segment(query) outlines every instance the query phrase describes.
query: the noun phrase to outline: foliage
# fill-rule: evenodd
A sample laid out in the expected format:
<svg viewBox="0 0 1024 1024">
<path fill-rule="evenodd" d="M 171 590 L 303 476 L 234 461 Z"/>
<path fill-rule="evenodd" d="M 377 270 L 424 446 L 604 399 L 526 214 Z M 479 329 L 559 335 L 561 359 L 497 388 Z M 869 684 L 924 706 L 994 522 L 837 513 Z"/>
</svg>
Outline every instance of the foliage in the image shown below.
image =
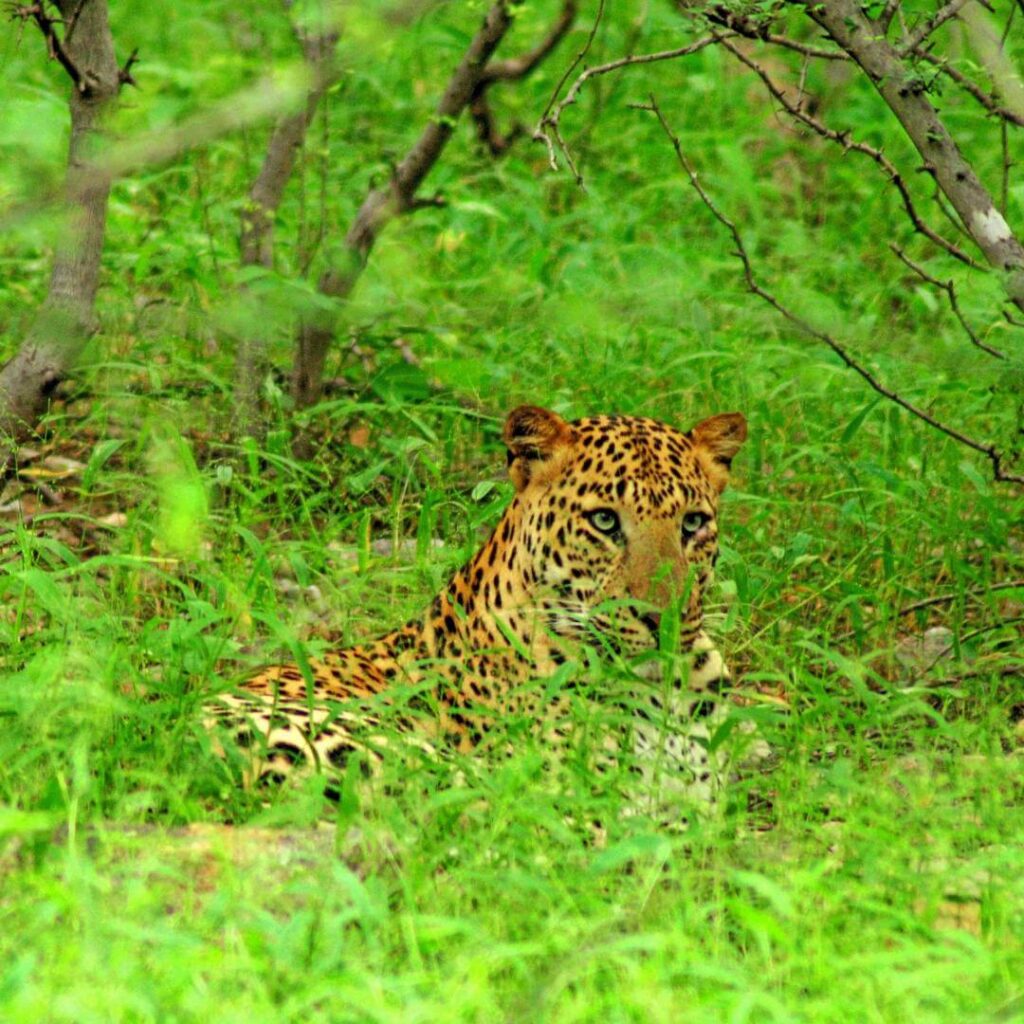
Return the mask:
<svg viewBox="0 0 1024 1024">
<path fill-rule="evenodd" d="M 737 222 L 774 291 L 855 348 L 884 379 L 924 405 L 997 438 L 1016 430 L 991 361 L 967 354 L 946 308 L 887 251 L 892 238 L 920 257 L 896 198 L 877 173 L 780 121 L 755 81 L 716 50 L 594 81 L 562 121 L 587 188 L 549 170 L 543 148 L 522 140 L 499 162 L 477 150 L 465 123 L 429 181 L 449 202 L 389 226 L 347 307 L 324 402 L 301 415 L 316 444 L 309 461 L 292 457 L 292 417 L 278 376 L 264 384 L 272 425 L 262 450 L 228 443 L 234 336 L 254 323 L 271 335 L 278 366 L 287 366 L 294 324 L 342 226 L 427 117 L 483 10 L 479 4 L 403 4 L 351 5 L 340 43 L 344 74 L 313 129 L 276 228 L 276 271 L 237 287 L 238 214 L 270 129 L 263 120 L 118 183 L 112 201 L 99 310 L 103 327 L 79 382 L 55 407 L 18 490 L 7 489 L 0 538 L 0 909 L 0 1018 L 12 1021 L 274 1020 L 849 1021 L 1015 1020 L 1024 1012 L 1024 917 L 1019 699 L 1021 590 L 988 591 L 994 581 L 1022 577 L 1022 496 L 988 482 L 986 465 L 875 397 L 836 360 L 746 293 L 728 241 L 684 181 L 658 123 L 628 105 L 654 94 L 708 189 Z M 545 784 L 529 723 L 508 722 L 515 755 L 462 764 L 466 782 L 452 787 L 450 765 L 390 766 L 374 792 L 350 785 L 338 809 L 328 808 L 319 779 L 264 803 L 231 780 L 200 729 L 201 700 L 277 653 L 311 655 L 412 616 L 494 522 L 508 494 L 497 430 L 502 412 L 525 400 L 575 415 L 611 409 L 688 424 L 716 411 L 744 410 L 752 429 L 725 503 L 717 631 L 749 694 L 736 716 L 756 720 L 779 760 L 769 775 L 741 778 L 722 814 L 677 837 L 652 820 L 620 817 L 616 791 L 568 764 L 563 792 Z M 116 41 L 143 54 L 111 137 L 172 124 L 298 66 L 297 46 L 277 5 L 112 5 Z M 0 247 L 0 346 L 11 351 L 42 293 L 58 223 L 35 201 L 58 188 L 65 84 L 32 35 L 8 31 L 2 50 L 5 103 L 0 194 L 14 211 Z M 868 86 L 836 70 L 812 73 L 827 116 L 913 168 L 915 159 Z M 670 5 L 606 12 L 588 61 L 678 45 L 685 23 Z M 533 125 L 588 30 L 593 4 L 563 48 L 529 79 L 493 93 L 497 116 Z M 964 290 L 961 302 L 980 332 L 1021 359 L 1022 345 L 987 281 Z M 977 110 L 957 101 L 946 112 L 985 177 L 1000 173 Z M 903 643 L 935 624 L 954 631 L 955 651 L 933 671 L 897 657 Z M 526 48 L 542 31 L 555 5 L 525 5 L 506 52 Z M 605 821 L 603 849 L 568 820 Z M 1008 221 L 1024 221 L 1022 186 L 1010 185 Z M 950 599 L 901 616 L 906 604 L 948 593 Z M 931 259 L 933 274 L 960 279 L 959 268 Z M 74 459 L 69 477 L 45 458 Z"/>
</svg>

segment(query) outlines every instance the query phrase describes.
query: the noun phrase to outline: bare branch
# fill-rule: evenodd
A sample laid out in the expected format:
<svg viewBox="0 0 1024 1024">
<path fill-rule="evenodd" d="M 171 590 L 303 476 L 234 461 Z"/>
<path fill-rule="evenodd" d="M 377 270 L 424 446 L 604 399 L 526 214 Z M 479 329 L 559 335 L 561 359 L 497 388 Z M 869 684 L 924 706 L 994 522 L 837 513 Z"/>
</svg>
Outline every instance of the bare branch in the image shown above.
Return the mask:
<svg viewBox="0 0 1024 1024">
<path fill-rule="evenodd" d="M 857 0 L 825 0 L 806 6 L 809 16 L 824 28 L 836 43 L 857 61 L 921 155 L 925 167 L 956 211 L 958 217 L 991 266 L 1005 273 L 1004 284 L 1008 297 L 1020 309 L 1024 310 L 1024 247 L 996 208 L 992 198 L 973 167 L 963 156 L 913 68 L 905 63 L 900 52 L 878 33 L 864 14 Z"/>
<path fill-rule="evenodd" d="M 605 0 L 599 0 L 596 14 L 583 47 L 577 54 L 558 82 L 540 118 L 540 123 L 544 122 L 569 78 L 590 50 L 603 17 L 605 6 Z"/>
<path fill-rule="evenodd" d="M 12 13 L 12 20 L 19 19 L 23 21 L 31 19 L 37 24 L 46 41 L 50 59 L 55 59 L 62 65 L 80 94 L 87 97 L 89 90 L 89 84 L 68 53 L 56 31 L 57 21 L 46 14 L 43 2 L 15 6 Z M 82 4 L 78 4 L 75 21 Z"/>
<path fill-rule="evenodd" d="M 309 75 L 304 105 L 281 116 L 275 125 L 259 174 L 250 189 L 247 203 L 242 213 L 241 256 L 243 265 L 261 265 L 269 268 L 272 264 L 272 224 L 294 166 L 295 159 L 323 95 L 337 78 L 338 68 L 334 58 L 335 49 L 339 36 L 337 30 L 329 29 L 321 35 L 311 36 L 297 32 Z"/>
<path fill-rule="evenodd" d="M 531 50 L 517 57 L 489 61 L 480 80 L 480 86 L 485 88 L 496 81 L 506 81 L 522 79 L 536 69 L 557 46 L 572 26 L 577 14 L 577 0 L 564 0 L 560 14 L 543 39 Z"/>
<path fill-rule="evenodd" d="M 729 231 L 735 246 L 735 254 L 741 262 L 748 290 L 759 297 L 802 331 L 822 342 L 850 369 L 859 375 L 872 389 L 940 432 L 987 457 L 991 461 L 994 479 L 1001 482 L 1024 484 L 1024 475 L 1009 473 L 1004 466 L 1004 458 L 992 444 L 986 444 L 944 423 L 883 384 L 851 355 L 843 345 L 830 335 L 816 328 L 784 305 L 756 279 L 750 258 L 735 223 L 724 214 L 709 196 L 683 152 L 678 137 L 673 133 L 652 94 L 649 104 L 638 108 L 653 111 L 674 149 L 679 163 L 701 200 L 713 216 Z"/>
<path fill-rule="evenodd" d="M 292 26 L 302 50 L 309 79 L 303 103 L 280 117 L 274 126 L 260 170 L 250 189 L 241 216 L 240 251 L 242 266 L 260 266 L 270 269 L 273 265 L 274 221 L 308 130 L 323 97 L 338 77 L 338 66 L 334 56 L 340 32 L 332 26 L 325 26 L 321 33 L 308 33 L 292 22 Z M 258 329 L 249 328 L 238 340 L 236 357 L 234 422 L 237 436 L 262 437 L 263 424 L 259 412 L 259 391 L 267 360 L 267 342 Z M 285 8 L 290 11 L 292 4 L 285 2 Z"/>
<path fill-rule="evenodd" d="M 129 84 L 138 89 L 138 83 L 132 75 L 131 72 L 132 67 L 138 62 L 138 48 L 136 47 L 131 53 L 125 63 L 118 69 L 118 79 L 119 85 Z"/>
<path fill-rule="evenodd" d="M 582 185 L 582 178 L 577 170 L 560 131 L 560 119 L 565 109 L 574 104 L 582 87 L 589 79 L 628 67 L 684 57 L 730 37 L 734 33 L 719 33 L 703 37 L 686 46 L 671 50 L 625 57 L 589 68 L 578 76 L 560 101 L 550 103 L 533 134 L 534 140 L 544 142 L 548 150 L 550 167 L 557 171 L 557 161 L 555 153 L 555 143 L 561 149 L 567 164 L 578 184 Z"/>
<path fill-rule="evenodd" d="M 966 590 L 962 594 L 950 593 L 932 596 L 902 607 L 896 612 L 897 616 L 901 617 L 914 612 L 938 605 L 954 603 L 962 596 L 976 597 L 1009 589 L 1024 589 L 1024 579 L 1015 579 L 996 583 Z"/>
<path fill-rule="evenodd" d="M 520 80 L 530 74 L 557 46 L 574 24 L 577 13 L 577 0 L 564 0 L 561 12 L 542 40 L 531 50 L 517 57 L 490 61 L 481 77 L 470 103 L 470 113 L 476 125 L 478 138 L 487 146 L 492 155 L 499 155 L 507 150 L 513 141 L 524 133 L 521 125 L 514 125 L 505 135 L 499 130 L 490 107 L 488 93 L 491 86 L 500 81 Z"/>
<path fill-rule="evenodd" d="M 866 143 L 853 140 L 849 131 L 840 132 L 830 128 L 809 113 L 804 106 L 793 102 L 765 69 L 724 37 L 720 41 L 733 55 L 761 78 L 770 93 L 786 110 L 794 118 L 807 126 L 820 136 L 838 144 L 846 151 L 852 150 L 867 156 L 886 172 L 891 183 L 899 193 L 907 214 L 915 229 L 956 259 L 975 269 L 983 268 L 959 247 L 939 234 L 926 223 L 917 211 L 905 181 L 896 166 L 878 149 Z"/>
<path fill-rule="evenodd" d="M 951 79 L 989 112 L 1005 121 L 1024 128 L 1024 116 L 999 103 L 995 97 L 987 92 L 948 60 L 929 51 L 920 51 L 913 54 L 914 58 L 934 65 L 943 74 Z"/>
<path fill-rule="evenodd" d="M 966 319 L 959 305 L 953 280 L 942 281 L 929 274 L 926 270 L 914 261 L 897 245 L 890 243 L 890 247 L 894 253 L 905 265 L 926 282 L 946 294 L 952 311 L 960 323 L 972 344 L 992 356 L 1001 360 L 1007 358 L 1004 353 L 982 341 Z"/>
<path fill-rule="evenodd" d="M 932 659 L 915 673 L 910 682 L 916 684 L 926 677 L 931 670 L 941 661 L 949 656 L 957 647 L 988 633 L 1024 622 L 1024 616 L 1016 616 L 973 630 L 958 637 L 956 642 L 945 645 L 936 653 Z M 1001 667 L 1000 674 L 1021 674 L 1024 670 L 1024 665 Z M 964 678 L 978 671 L 974 668 L 963 675 L 954 678 Z"/>
<path fill-rule="evenodd" d="M 922 599 L 901 607 L 894 612 L 892 617 L 898 619 L 919 611 L 946 604 L 951 604 L 963 598 L 971 598 L 975 599 L 1006 590 L 1024 589 L 1024 579 L 1014 579 L 966 589 L 961 592 L 954 592 L 941 594 Z M 882 620 L 876 620 L 857 629 L 851 629 L 833 637 L 835 643 L 842 643 L 851 639 L 859 633 L 866 633 L 882 625 Z"/>
<path fill-rule="evenodd" d="M 809 58 L 813 58 L 836 61 L 849 61 L 853 59 L 841 50 L 818 47 L 800 42 L 779 34 L 767 33 L 760 37 L 766 42 L 801 54 Z"/>
<path fill-rule="evenodd" d="M 963 7 L 973 0 L 950 0 L 931 17 L 927 19 L 915 30 L 909 36 L 899 49 L 900 56 L 905 56 L 916 49 L 937 29 L 943 24 L 956 16 Z"/>
</svg>

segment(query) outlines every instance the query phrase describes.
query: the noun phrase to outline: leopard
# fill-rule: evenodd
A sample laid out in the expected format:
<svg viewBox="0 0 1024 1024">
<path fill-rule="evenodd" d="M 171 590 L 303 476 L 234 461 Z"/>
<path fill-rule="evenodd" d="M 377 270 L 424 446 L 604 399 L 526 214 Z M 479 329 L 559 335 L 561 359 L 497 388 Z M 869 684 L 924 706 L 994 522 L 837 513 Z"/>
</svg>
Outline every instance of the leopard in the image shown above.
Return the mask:
<svg viewBox="0 0 1024 1024">
<path fill-rule="evenodd" d="M 247 758 L 246 781 L 278 784 L 302 770 L 339 778 L 357 753 L 362 772 L 372 774 L 395 747 L 381 727 L 383 709 L 395 704 L 389 723 L 417 750 L 468 753 L 479 750 L 512 710 L 526 715 L 555 749 L 571 732 L 564 688 L 527 685 L 538 680 L 570 680 L 610 661 L 626 668 L 625 731 L 603 745 L 612 760 L 631 749 L 630 768 L 644 799 L 661 806 L 667 798 L 712 802 L 723 782 L 710 743 L 713 725 L 722 715 L 731 673 L 705 628 L 705 600 L 719 555 L 719 503 L 736 456 L 747 437 L 747 419 L 739 412 L 714 415 L 684 431 L 652 418 L 628 415 L 595 415 L 568 421 L 552 410 L 525 404 L 509 413 L 502 429 L 512 498 L 486 541 L 435 597 L 423 615 L 377 638 L 306 661 L 268 665 L 207 705 L 207 728 L 221 730 Z"/>
</svg>

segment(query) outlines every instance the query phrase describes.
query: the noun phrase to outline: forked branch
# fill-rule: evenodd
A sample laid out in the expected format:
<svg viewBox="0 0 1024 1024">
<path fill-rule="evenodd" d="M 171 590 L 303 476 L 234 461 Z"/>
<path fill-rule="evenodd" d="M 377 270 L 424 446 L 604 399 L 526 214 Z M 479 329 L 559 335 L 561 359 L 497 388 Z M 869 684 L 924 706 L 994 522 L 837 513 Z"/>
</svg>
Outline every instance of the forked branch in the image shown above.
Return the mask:
<svg viewBox="0 0 1024 1024">
<path fill-rule="evenodd" d="M 382 230 L 393 218 L 424 206 L 437 205 L 443 201 L 439 195 L 425 202 L 418 195 L 419 188 L 441 155 L 453 133 L 456 122 L 468 104 L 494 52 L 511 27 L 521 0 L 495 0 L 452 74 L 433 116 L 404 157 L 393 169 L 388 183 L 371 189 L 361 205 L 345 236 L 345 252 L 341 260 L 326 269 L 318 281 L 318 292 L 327 298 L 337 300 L 347 297 L 358 278 Z M 301 325 L 298 333 L 292 387 L 296 405 L 301 408 L 311 405 L 319 397 L 324 363 L 335 330 L 335 314 L 328 309 L 320 309 L 309 316 Z"/>
<path fill-rule="evenodd" d="M 87 77 L 80 70 L 64 46 L 56 28 L 60 20 L 50 17 L 46 12 L 43 2 L 29 4 L 15 5 L 12 12 L 12 20 L 34 21 L 45 39 L 50 59 L 58 61 L 65 70 L 80 94 L 87 97 L 90 87 Z M 77 17 L 74 17 L 68 30 L 70 32 Z"/>
<path fill-rule="evenodd" d="M 476 125 L 478 138 L 496 156 L 505 152 L 514 140 L 523 133 L 522 125 L 516 125 L 507 133 L 503 134 L 497 126 L 489 101 L 489 90 L 496 82 L 519 80 L 531 74 L 553 51 L 572 27 L 576 19 L 578 7 L 576 0 L 564 0 L 560 13 L 545 35 L 533 49 L 516 57 L 489 61 L 470 101 L 470 113 Z"/>
<path fill-rule="evenodd" d="M 967 93 L 988 112 L 1004 121 L 1024 128 L 1024 116 L 1000 103 L 997 98 L 988 92 L 951 63 L 948 58 L 937 55 L 929 51 L 919 51 L 914 53 L 914 58 L 935 66 L 940 73 L 948 77 Z"/>
<path fill-rule="evenodd" d="M 543 142 L 547 148 L 551 169 L 558 170 L 556 147 L 561 151 L 568 167 L 579 185 L 583 183 L 582 177 L 573 160 L 570 150 L 561 134 L 560 121 L 565 109 L 575 103 L 582 88 L 589 79 L 629 67 L 685 57 L 728 38 L 731 33 L 717 33 L 700 38 L 684 47 L 652 53 L 628 56 L 586 69 L 574 80 L 562 99 L 556 102 L 552 101 L 539 122 L 533 134 L 534 140 Z M 566 78 L 562 79 L 556 95 L 560 92 Z"/>
<path fill-rule="evenodd" d="M 946 294 L 951 310 L 966 333 L 971 344 L 992 356 L 1002 360 L 1006 359 L 1005 353 L 989 345 L 981 339 L 969 323 L 960 307 L 953 280 L 942 281 L 930 274 L 912 259 L 897 245 L 890 243 L 890 248 L 899 259 L 922 280 Z"/>
</svg>

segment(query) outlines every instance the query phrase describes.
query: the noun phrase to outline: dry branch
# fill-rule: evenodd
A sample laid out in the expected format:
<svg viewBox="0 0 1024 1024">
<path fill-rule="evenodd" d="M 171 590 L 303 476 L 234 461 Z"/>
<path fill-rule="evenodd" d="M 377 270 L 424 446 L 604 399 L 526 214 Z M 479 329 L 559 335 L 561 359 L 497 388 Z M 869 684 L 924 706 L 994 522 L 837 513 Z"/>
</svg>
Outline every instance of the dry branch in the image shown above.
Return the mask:
<svg viewBox="0 0 1024 1024">
<path fill-rule="evenodd" d="M 1008 590 L 1024 589 L 1024 579 L 1007 580 L 972 588 L 968 588 L 961 592 L 947 593 L 931 596 L 900 607 L 892 613 L 892 618 L 898 619 L 917 612 L 942 605 L 951 604 L 965 598 L 981 598 L 993 593 Z M 842 643 L 851 639 L 860 633 L 866 633 L 879 627 L 884 620 L 877 620 L 855 629 L 851 629 L 833 637 L 834 643 Z"/>
<path fill-rule="evenodd" d="M 43 2 L 23 5 L 15 5 L 11 18 L 24 21 L 33 20 L 45 38 L 50 59 L 58 61 L 65 70 L 79 93 L 86 97 L 92 87 L 87 70 L 81 71 L 72 56 L 68 51 L 57 32 L 56 27 L 59 21 L 47 15 Z M 83 5 L 80 0 L 71 22 L 72 28 Z"/>
<path fill-rule="evenodd" d="M 798 41 L 777 33 L 770 32 L 769 22 L 759 21 L 741 11 L 722 6 L 715 6 L 703 12 L 706 19 L 712 24 L 721 26 L 744 38 L 769 43 L 799 53 L 805 57 L 839 61 L 848 61 L 852 59 L 848 54 L 841 50 L 820 47 Z M 677 7 L 684 13 L 689 13 L 688 7 L 684 0 L 678 0 Z"/>
<path fill-rule="evenodd" d="M 323 95 L 337 79 L 338 67 L 334 56 L 339 33 L 331 29 L 319 34 L 298 33 L 310 81 L 302 107 L 279 118 L 272 133 L 261 169 L 249 192 L 248 201 L 242 215 L 241 256 L 243 265 L 271 267 L 273 260 L 273 221 L 292 173 L 296 156 Z"/>
<path fill-rule="evenodd" d="M 459 117 L 470 101 L 493 53 L 512 25 L 514 12 L 521 0 L 497 0 L 489 10 L 450 79 L 434 115 L 410 150 L 395 168 L 387 185 L 373 189 L 363 202 L 345 237 L 346 262 L 342 265 L 329 267 L 321 276 L 317 288 L 326 298 L 339 299 L 348 295 L 362 270 L 381 230 L 394 217 L 423 205 L 424 201 L 417 199 L 417 191 L 447 145 Z M 293 378 L 293 396 L 298 407 L 305 407 L 316 401 L 319 395 L 324 362 L 335 328 L 335 315 L 320 311 L 310 317 L 300 326 Z"/>
<path fill-rule="evenodd" d="M 829 334 L 816 328 L 784 305 L 757 281 L 749 255 L 741 235 L 734 222 L 721 211 L 703 187 L 695 171 L 684 154 L 679 140 L 667 122 L 655 99 L 652 95 L 649 104 L 639 107 L 653 112 L 674 148 L 679 163 L 706 208 L 729 232 L 735 246 L 735 254 L 741 263 L 748 290 L 759 297 L 802 331 L 820 341 L 833 351 L 845 365 L 856 373 L 875 391 L 929 425 L 961 444 L 986 456 L 991 462 L 994 480 L 1024 485 L 1024 475 L 1008 472 L 1004 464 L 1004 457 L 993 445 L 984 443 L 941 421 L 880 382 L 869 370 L 856 360 L 844 346 Z"/>
<path fill-rule="evenodd" d="M 786 93 L 771 77 L 764 68 L 723 36 L 720 41 L 736 58 L 761 78 L 769 92 L 793 118 L 810 128 L 821 137 L 838 144 L 846 151 L 853 151 L 869 157 L 886 173 L 890 182 L 898 192 L 908 216 L 915 229 L 952 256 L 967 265 L 977 269 L 981 266 L 959 247 L 931 228 L 918 213 L 904 178 L 894 164 L 880 149 L 853 139 L 850 131 L 838 131 L 830 128 L 810 113 L 803 104 L 793 102 Z"/>
</svg>

